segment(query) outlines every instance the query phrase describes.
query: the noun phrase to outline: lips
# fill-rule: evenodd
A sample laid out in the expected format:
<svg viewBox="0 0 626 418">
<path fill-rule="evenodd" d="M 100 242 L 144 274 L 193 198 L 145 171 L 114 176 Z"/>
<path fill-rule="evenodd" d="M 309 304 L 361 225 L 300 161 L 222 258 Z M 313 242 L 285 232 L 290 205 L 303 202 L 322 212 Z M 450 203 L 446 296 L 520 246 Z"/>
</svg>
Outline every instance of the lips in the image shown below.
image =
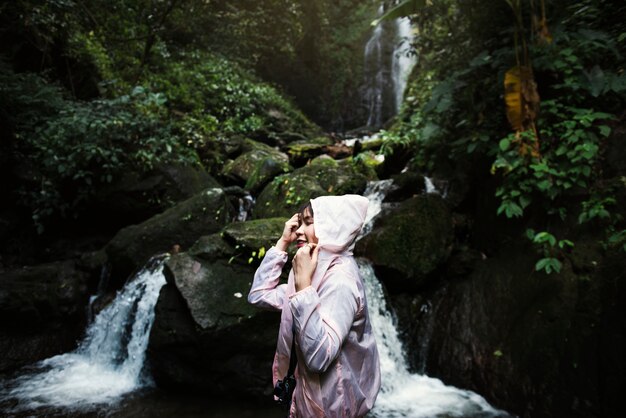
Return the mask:
<svg viewBox="0 0 626 418">
<path fill-rule="evenodd" d="M 296 247 L 299 248 L 303 247 L 304 246 L 308 243 L 306 240 L 297 240 L 296 243 Z"/>
</svg>

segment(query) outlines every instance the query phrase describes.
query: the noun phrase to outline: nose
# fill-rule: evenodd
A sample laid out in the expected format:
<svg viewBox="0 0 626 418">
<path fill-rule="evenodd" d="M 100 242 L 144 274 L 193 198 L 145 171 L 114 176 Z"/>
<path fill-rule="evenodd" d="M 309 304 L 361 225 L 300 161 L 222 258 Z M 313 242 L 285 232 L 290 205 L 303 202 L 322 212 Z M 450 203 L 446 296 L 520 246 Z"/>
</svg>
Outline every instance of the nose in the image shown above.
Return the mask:
<svg viewBox="0 0 626 418">
<path fill-rule="evenodd" d="M 303 223 L 296 229 L 295 233 L 297 236 L 304 235 L 304 223 Z"/>
</svg>

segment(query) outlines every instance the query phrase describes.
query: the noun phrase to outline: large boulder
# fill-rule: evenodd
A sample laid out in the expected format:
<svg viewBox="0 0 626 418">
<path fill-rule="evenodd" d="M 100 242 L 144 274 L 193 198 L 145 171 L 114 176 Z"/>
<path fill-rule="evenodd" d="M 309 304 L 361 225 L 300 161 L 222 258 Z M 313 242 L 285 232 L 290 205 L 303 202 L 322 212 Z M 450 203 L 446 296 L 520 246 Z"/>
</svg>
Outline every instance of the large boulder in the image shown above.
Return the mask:
<svg viewBox="0 0 626 418">
<path fill-rule="evenodd" d="M 86 322 L 86 308 L 90 294 L 97 285 L 97 275 L 85 269 L 79 262 L 70 260 L 21 268 L 0 272 L 0 372 L 5 372 L 74 349 L 77 341 L 83 332 Z"/>
<path fill-rule="evenodd" d="M 222 233 L 224 238 L 240 248 L 245 248 L 251 251 L 256 251 L 260 249 L 269 249 L 281 236 L 287 218 L 270 218 L 229 224 L 224 228 Z"/>
<path fill-rule="evenodd" d="M 105 248 L 112 268 L 112 286 L 117 287 L 135 270 L 141 267 L 154 255 L 171 251 L 174 247 L 184 249 L 190 246 L 201 236 L 218 231 L 235 216 L 235 211 L 224 191 L 218 188 L 212 188 L 204 191 L 187 200 L 180 203 L 140 224 L 127 227 L 118 232 Z"/>
<path fill-rule="evenodd" d="M 320 155 L 325 153 L 326 147 L 333 144 L 334 141 L 328 137 L 322 136 L 310 139 L 303 139 L 291 142 L 285 147 L 292 163 L 294 165 L 299 167 L 303 165 L 307 162 Z"/>
<path fill-rule="evenodd" d="M 340 195 L 349 193 L 360 194 L 364 191 L 370 178 L 360 172 L 357 166 L 349 158 L 338 162 L 327 156 L 320 156 L 312 160 L 310 164 L 295 170 L 291 173 L 276 177 L 273 181 L 266 186 L 258 197 L 254 213 L 254 218 L 289 217 L 299 209 L 304 203 L 313 198 L 324 195 Z"/>
<path fill-rule="evenodd" d="M 451 214 L 444 200 L 439 195 L 427 194 L 414 197 L 383 213 L 375 222 L 372 232 L 357 243 L 356 250 L 358 255 L 363 255 L 372 261 L 378 274 L 392 292 L 415 290 L 425 283 L 450 256 L 453 238 L 453 224 Z"/>
<path fill-rule="evenodd" d="M 89 208 L 85 212 L 83 222 L 89 222 L 100 227 L 114 230 L 125 226 L 143 221 L 157 214 L 179 202 L 190 198 L 196 194 L 208 188 L 219 187 L 218 183 L 201 167 L 179 164 L 162 164 L 147 173 L 131 171 L 126 172 L 118 179 L 109 185 L 98 189 Z"/>
<path fill-rule="evenodd" d="M 222 176 L 231 182 L 242 186 L 247 190 L 255 194 L 272 179 L 276 176 L 292 170 L 291 169 L 287 155 L 267 145 L 248 140 L 245 146 L 249 149 L 234 160 L 225 165 L 222 171 Z"/>
<path fill-rule="evenodd" d="M 162 289 L 155 310 L 155 320 L 150 337 L 148 356 L 155 381 L 159 386 L 178 391 L 190 391 L 217 396 L 229 396 L 267 398 L 272 392 L 271 368 L 280 318 L 279 314 L 256 309 L 247 303 L 247 297 L 259 257 L 250 258 L 252 248 L 269 247 L 277 238 L 275 229 L 286 219 L 254 221 L 231 225 L 222 233 L 202 237 L 187 252 L 172 256 L 166 265 L 165 271 L 168 282 Z M 249 223 L 251 228 L 246 232 Z"/>
<path fill-rule="evenodd" d="M 448 383 L 478 391 L 495 404 L 506 408 L 514 414 L 543 417 L 559 417 L 618 416 L 621 409 L 626 370 L 623 354 L 626 347 L 625 307 L 626 287 L 624 257 L 617 251 L 605 257 L 595 241 L 577 242 L 579 254 L 571 254 L 571 264 L 566 261 L 560 274 L 548 275 L 533 268 L 537 259 L 529 245 L 513 244 L 502 248 L 496 256 L 477 258 L 472 272 L 465 277 L 449 280 L 415 295 L 394 295 L 392 299 L 402 334 L 406 336 L 407 351 L 413 368 L 444 380 Z"/>
</svg>

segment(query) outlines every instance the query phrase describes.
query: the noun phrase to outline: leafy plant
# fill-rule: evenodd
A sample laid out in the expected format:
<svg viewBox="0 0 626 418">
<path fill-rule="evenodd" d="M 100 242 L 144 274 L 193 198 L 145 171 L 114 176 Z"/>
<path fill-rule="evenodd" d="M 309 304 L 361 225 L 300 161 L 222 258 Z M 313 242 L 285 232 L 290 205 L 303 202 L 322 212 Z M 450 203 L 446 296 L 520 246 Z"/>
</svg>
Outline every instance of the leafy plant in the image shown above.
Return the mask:
<svg viewBox="0 0 626 418">
<path fill-rule="evenodd" d="M 562 263 L 559 258 L 564 256 L 566 250 L 574 247 L 574 243 L 568 239 L 557 240 L 555 236 L 546 231 L 536 232 L 532 229 L 527 229 L 526 234 L 529 239 L 539 247 L 540 254 L 544 257 L 537 261 L 535 268 L 536 271 L 545 271 L 545 273 L 549 274 L 553 272 L 559 273 L 562 267 Z"/>
<path fill-rule="evenodd" d="M 153 93 L 141 87 L 135 88 L 131 93 L 112 100 L 96 100 L 89 102 L 76 102 L 64 98 L 60 89 L 31 74 L 14 74 L 5 68 L 0 73 L 4 91 L 11 94 L 4 95 L 0 107 L 9 114 L 17 142 L 15 151 L 18 157 L 32 172 L 31 181 L 20 186 L 19 191 L 23 203 L 32 210 L 32 217 L 41 233 L 45 224 L 53 215 L 67 218 L 76 217 L 87 204 L 98 188 L 115 180 L 122 173 L 129 170 L 143 172 L 150 170 L 157 164 L 167 162 L 198 163 L 194 152 L 182 143 L 173 125 L 161 121 L 166 113 L 164 96 L 159 93 Z"/>
</svg>

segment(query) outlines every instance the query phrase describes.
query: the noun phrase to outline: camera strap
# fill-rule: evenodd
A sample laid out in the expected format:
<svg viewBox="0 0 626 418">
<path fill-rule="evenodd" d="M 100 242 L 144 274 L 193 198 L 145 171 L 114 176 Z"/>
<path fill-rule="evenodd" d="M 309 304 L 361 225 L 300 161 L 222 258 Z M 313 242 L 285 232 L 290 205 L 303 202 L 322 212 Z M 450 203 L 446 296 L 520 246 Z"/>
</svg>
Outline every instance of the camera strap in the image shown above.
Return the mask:
<svg viewBox="0 0 626 418">
<path fill-rule="evenodd" d="M 296 350 L 295 341 L 296 337 L 295 326 L 294 324 L 292 327 L 292 343 L 290 357 L 290 361 L 289 368 L 287 374 L 287 376 L 293 376 L 294 374 L 297 362 Z"/>
</svg>

